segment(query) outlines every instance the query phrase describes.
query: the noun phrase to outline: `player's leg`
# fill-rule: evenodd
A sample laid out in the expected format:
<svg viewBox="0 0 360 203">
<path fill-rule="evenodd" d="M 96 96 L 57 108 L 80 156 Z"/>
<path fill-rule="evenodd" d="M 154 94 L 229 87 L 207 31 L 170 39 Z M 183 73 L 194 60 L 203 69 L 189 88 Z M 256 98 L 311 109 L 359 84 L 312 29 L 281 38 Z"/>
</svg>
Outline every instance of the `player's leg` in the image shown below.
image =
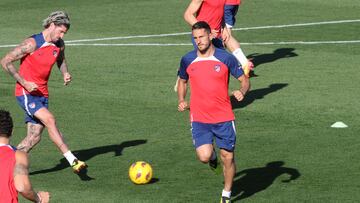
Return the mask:
<svg viewBox="0 0 360 203">
<path fill-rule="evenodd" d="M 238 41 L 231 35 L 227 41 L 225 43 L 226 46 L 230 51 L 235 56 L 242 66 L 243 69 L 246 76 L 249 77 L 250 73 L 251 69 L 252 71 L 254 66 L 253 63 L 249 60 L 247 58 L 240 47 L 240 45 Z"/>
<path fill-rule="evenodd" d="M 213 136 L 210 130 L 210 128 L 209 124 L 202 123 L 198 122 L 191 122 L 191 129 L 193 141 L 193 144 L 196 150 L 196 153 L 199 160 L 204 163 L 208 163 L 212 155 L 213 151 Z"/>
<path fill-rule="evenodd" d="M 194 147 L 196 148 L 196 153 L 199 160 L 203 163 L 208 163 L 210 167 L 210 169 L 216 173 L 216 174 L 220 174 L 221 173 L 221 169 L 220 164 L 213 146 L 213 134 L 211 131 L 211 124 L 208 124 L 196 122 L 192 122 L 192 129 L 191 127 Z"/>
<path fill-rule="evenodd" d="M 34 115 L 37 118 L 45 125 L 48 130 L 48 133 L 50 138 L 62 153 L 72 167 L 75 173 L 81 172 L 79 171 L 87 167 L 85 163 L 77 159 L 72 153 L 69 149 L 63 138 L 63 136 L 57 127 L 55 118 L 51 112 L 45 107 L 43 107 L 36 111 Z"/>
<path fill-rule="evenodd" d="M 27 136 L 18 144 L 17 149 L 28 153 L 35 145 L 39 143 L 41 139 L 41 135 L 44 128 L 45 127 L 41 124 L 37 123 L 27 122 Z"/>
<path fill-rule="evenodd" d="M 25 138 L 21 141 L 17 148 L 25 152 L 29 152 L 34 146 L 40 142 L 41 138 L 41 134 L 44 128 L 44 125 L 42 125 L 41 121 L 37 119 L 33 116 L 36 111 L 45 105 L 47 105 L 42 102 L 40 97 L 36 97 L 31 95 L 26 95 L 24 92 L 24 95 L 16 97 L 18 103 L 20 107 L 24 110 L 25 114 L 25 122 L 27 126 L 27 134 Z"/>
<path fill-rule="evenodd" d="M 213 150 L 214 152 L 213 145 L 211 144 L 204 144 L 196 148 L 196 153 L 199 160 L 200 161 L 203 163 L 209 163 L 210 160 L 212 155 L 213 155 Z"/>
<path fill-rule="evenodd" d="M 236 168 L 234 158 L 234 152 L 236 140 L 236 133 L 234 121 L 227 121 L 229 122 L 220 123 L 214 126 L 212 130 L 215 135 L 216 144 L 220 149 L 220 155 L 222 162 L 223 166 L 224 184 L 224 188 L 222 192 L 222 199 L 230 200 L 231 194 L 231 190 L 235 173 Z"/>
<path fill-rule="evenodd" d="M 53 115 L 47 108 L 44 107 L 35 112 L 35 117 L 39 119 L 47 128 L 50 138 L 58 148 L 63 154 L 70 150 L 68 148 L 68 147 L 64 141 L 62 134 L 61 134 L 56 125 L 55 117 Z"/>
<path fill-rule="evenodd" d="M 240 47 L 240 43 L 232 36 L 232 28 L 235 24 L 236 20 L 235 16 L 236 16 L 238 9 L 239 5 L 225 5 L 224 10 L 224 21 L 225 19 L 226 28 L 230 34 L 230 38 L 225 43 L 226 47 L 228 48 L 241 64 L 243 69 L 246 76 L 249 77 L 251 69 L 252 71 L 254 66 L 253 64 L 250 60 L 249 61 Z"/>
<path fill-rule="evenodd" d="M 222 197 L 226 197 L 226 198 L 230 199 L 231 195 L 231 191 L 233 183 L 233 179 L 236 171 L 236 167 L 234 158 L 234 154 L 232 151 L 228 151 L 224 149 L 220 149 L 220 155 L 222 162 L 223 166 L 224 182 L 224 188 L 222 192 Z"/>
<path fill-rule="evenodd" d="M 199 160 L 203 163 L 208 163 L 211 170 L 216 174 L 221 174 L 222 170 L 220 162 L 218 158 L 215 150 L 213 146 L 213 144 L 204 144 L 196 148 L 196 153 Z"/>
</svg>

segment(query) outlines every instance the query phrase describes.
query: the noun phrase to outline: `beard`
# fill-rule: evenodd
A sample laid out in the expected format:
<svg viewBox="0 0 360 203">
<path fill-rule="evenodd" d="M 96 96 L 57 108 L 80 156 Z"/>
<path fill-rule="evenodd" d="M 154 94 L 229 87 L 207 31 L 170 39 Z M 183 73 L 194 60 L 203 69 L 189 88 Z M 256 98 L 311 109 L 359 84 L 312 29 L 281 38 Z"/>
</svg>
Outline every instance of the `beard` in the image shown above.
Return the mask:
<svg viewBox="0 0 360 203">
<path fill-rule="evenodd" d="M 198 50 L 201 54 L 205 54 L 209 49 L 210 48 L 210 44 L 204 45 L 203 43 L 204 48 L 201 49 L 198 45 Z"/>
</svg>

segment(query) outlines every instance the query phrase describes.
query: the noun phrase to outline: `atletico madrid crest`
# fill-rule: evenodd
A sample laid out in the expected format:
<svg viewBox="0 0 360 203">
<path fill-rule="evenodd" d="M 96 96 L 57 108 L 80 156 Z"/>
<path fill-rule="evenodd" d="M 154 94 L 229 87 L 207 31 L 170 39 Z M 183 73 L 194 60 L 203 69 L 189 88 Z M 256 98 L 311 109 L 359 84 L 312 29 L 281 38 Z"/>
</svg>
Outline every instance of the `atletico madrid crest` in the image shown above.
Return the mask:
<svg viewBox="0 0 360 203">
<path fill-rule="evenodd" d="M 216 72 L 220 72 L 221 68 L 221 66 L 220 65 L 216 65 L 215 64 L 214 69 Z"/>
<path fill-rule="evenodd" d="M 57 57 L 58 53 L 57 50 L 53 50 L 53 56 L 56 57 Z"/>
<path fill-rule="evenodd" d="M 36 106 L 37 105 L 33 102 L 27 105 L 32 109 L 34 109 Z"/>
</svg>

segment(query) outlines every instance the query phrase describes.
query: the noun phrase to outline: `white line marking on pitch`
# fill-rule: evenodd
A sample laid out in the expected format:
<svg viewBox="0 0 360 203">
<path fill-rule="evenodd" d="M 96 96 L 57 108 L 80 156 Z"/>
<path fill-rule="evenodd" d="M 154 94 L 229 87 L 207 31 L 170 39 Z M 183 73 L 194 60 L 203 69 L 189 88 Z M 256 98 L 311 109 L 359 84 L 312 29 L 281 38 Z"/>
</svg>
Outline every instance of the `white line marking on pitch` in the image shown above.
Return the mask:
<svg viewBox="0 0 360 203">
<path fill-rule="evenodd" d="M 119 44 L 95 43 L 92 44 L 88 43 L 71 43 L 66 46 L 192 46 L 192 44 L 190 43 L 177 43 L 179 44 L 173 43 L 162 43 L 164 44 L 158 43 L 117 43 Z M 360 40 L 352 40 L 350 41 L 311 41 L 305 42 L 301 41 L 287 42 L 268 42 L 248 43 L 241 43 L 241 45 L 288 45 L 295 44 L 304 45 L 325 44 L 345 44 L 356 43 L 360 43 Z"/>
<path fill-rule="evenodd" d="M 118 37 L 100 38 L 92 39 L 72 40 L 66 41 L 66 43 L 87 42 L 98 41 L 113 40 L 126 39 L 141 38 L 162 37 L 174 36 L 185 35 L 190 35 L 190 32 L 182 32 L 180 33 L 159 34 L 149 35 L 142 35 L 128 36 Z M 280 28 L 292 27 L 307 26 L 319 25 L 330 24 L 334 24 L 347 23 L 360 22 L 360 19 L 356 19 L 354 20 L 347 20 L 335 21 L 317 22 L 311 23 L 291 24 L 285 25 L 265 26 L 256 27 L 244 28 L 235 28 L 232 30 L 250 30 L 259 29 Z"/>
<path fill-rule="evenodd" d="M 131 39 L 138 38 L 145 38 L 164 37 L 173 36 L 186 35 L 190 35 L 190 32 L 182 32 L 180 33 L 158 34 L 148 35 L 144 35 L 124 36 L 116 37 L 100 38 L 88 39 L 72 40 L 64 41 L 70 46 L 72 43 L 101 41 L 110 40 Z M 295 24 L 281 25 L 267 26 L 263 26 L 244 28 L 235 28 L 232 30 L 252 30 L 259 29 L 282 28 L 291 27 L 310 26 L 317 25 L 334 24 L 349 23 L 360 22 L 360 19 L 355 19 L 351 20 L 327 21 L 321 22 L 305 23 Z M 251 43 L 242 43 L 242 45 L 263 45 L 284 44 L 320 44 L 324 43 L 326 44 L 349 43 L 358 43 L 358 40 L 353 40 L 351 41 L 337 41 L 315 42 L 273 42 Z M 91 46 L 173 46 L 190 45 L 188 44 L 171 44 L 149 43 L 141 43 L 137 44 L 113 44 L 115 45 L 107 44 L 88 44 L 85 45 Z M 9 45 L 0 45 L 0 48 L 4 48 L 13 47 L 17 46 L 17 44 L 11 44 Z M 74 44 L 72 45 L 84 46 L 85 44 Z"/>
</svg>

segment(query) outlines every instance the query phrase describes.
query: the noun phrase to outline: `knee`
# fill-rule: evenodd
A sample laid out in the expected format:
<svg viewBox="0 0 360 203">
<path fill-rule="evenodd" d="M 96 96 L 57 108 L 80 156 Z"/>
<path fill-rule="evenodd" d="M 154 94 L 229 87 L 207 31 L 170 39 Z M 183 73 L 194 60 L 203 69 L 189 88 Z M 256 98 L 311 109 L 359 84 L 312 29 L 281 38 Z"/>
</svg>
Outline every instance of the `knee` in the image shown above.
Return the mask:
<svg viewBox="0 0 360 203">
<path fill-rule="evenodd" d="M 210 158 L 206 157 L 197 157 L 199 158 L 199 162 L 200 160 L 201 162 L 206 164 L 207 163 L 210 161 Z"/>
<path fill-rule="evenodd" d="M 203 163 L 208 163 L 210 161 L 211 155 L 212 154 L 198 154 L 198 158 L 200 162 L 201 161 Z"/>
<path fill-rule="evenodd" d="M 42 121 L 45 126 L 49 127 L 50 126 L 54 126 L 56 123 L 55 117 L 51 115 L 51 116 L 46 117 L 43 121 Z"/>
<path fill-rule="evenodd" d="M 222 159 L 224 163 L 229 163 L 233 162 L 234 158 L 233 153 L 229 152 L 224 152 L 226 153 L 221 153 L 221 159 Z"/>
</svg>

